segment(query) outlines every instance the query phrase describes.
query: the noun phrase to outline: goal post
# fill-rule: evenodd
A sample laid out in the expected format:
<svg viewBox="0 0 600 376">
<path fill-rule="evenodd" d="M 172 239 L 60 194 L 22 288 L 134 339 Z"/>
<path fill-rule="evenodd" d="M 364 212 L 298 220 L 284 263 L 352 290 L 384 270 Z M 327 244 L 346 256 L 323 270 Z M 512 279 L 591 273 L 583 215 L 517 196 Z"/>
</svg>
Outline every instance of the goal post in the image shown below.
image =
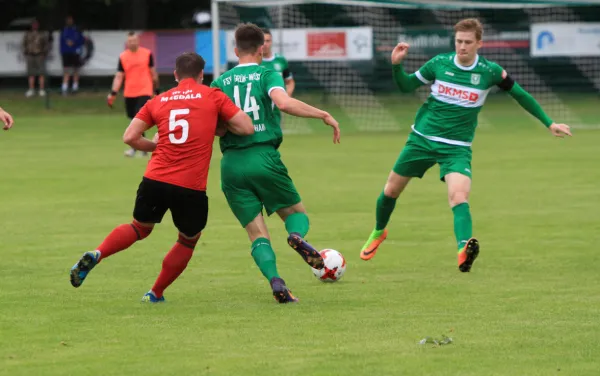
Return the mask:
<svg viewBox="0 0 600 376">
<path fill-rule="evenodd" d="M 271 29 L 273 36 L 273 51 L 287 58 L 296 82 L 295 96 L 330 112 L 336 116 L 345 129 L 365 131 L 409 130 L 418 107 L 429 94 L 429 87 L 420 88 L 413 94 L 400 94 L 391 77 L 390 51 L 401 40 L 412 45 L 405 63 L 406 71 L 413 72 L 433 56 L 454 50 L 452 26 L 463 18 L 475 17 L 481 20 L 485 28 L 481 55 L 503 66 L 515 80 L 535 97 L 554 120 L 581 127 L 600 128 L 596 109 L 600 90 L 600 0 L 554 0 L 428 0 L 212 0 L 213 56 L 216 76 L 235 65 L 233 31 L 239 23 L 250 22 Z M 515 123 L 533 123 L 532 118 L 519 110 L 508 96 L 493 89 L 480 116 L 480 126 L 508 126 Z M 320 129 L 320 124 L 286 116 L 284 130 L 288 132 L 309 133 Z M 219 48 L 221 35 L 226 37 L 225 57 Z"/>
</svg>

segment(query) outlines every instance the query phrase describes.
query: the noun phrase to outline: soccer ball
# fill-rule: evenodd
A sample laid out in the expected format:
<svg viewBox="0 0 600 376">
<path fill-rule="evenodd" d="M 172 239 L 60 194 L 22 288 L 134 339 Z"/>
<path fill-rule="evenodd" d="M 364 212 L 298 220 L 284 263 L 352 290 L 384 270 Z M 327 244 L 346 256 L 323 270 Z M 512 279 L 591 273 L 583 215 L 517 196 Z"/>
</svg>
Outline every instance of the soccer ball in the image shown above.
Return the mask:
<svg viewBox="0 0 600 376">
<path fill-rule="evenodd" d="M 324 260 L 324 268 L 320 270 L 312 268 L 313 274 L 323 282 L 335 282 L 342 278 L 345 272 L 346 268 L 346 262 L 342 254 L 336 250 L 330 249 L 325 249 L 320 252 Z"/>
</svg>

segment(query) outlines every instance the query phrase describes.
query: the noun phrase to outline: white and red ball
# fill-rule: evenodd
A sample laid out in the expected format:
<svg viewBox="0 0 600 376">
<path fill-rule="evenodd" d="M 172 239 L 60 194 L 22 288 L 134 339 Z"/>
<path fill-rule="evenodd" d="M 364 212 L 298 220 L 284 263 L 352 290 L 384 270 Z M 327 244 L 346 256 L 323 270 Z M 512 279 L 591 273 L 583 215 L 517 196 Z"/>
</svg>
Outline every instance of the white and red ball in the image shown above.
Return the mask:
<svg viewBox="0 0 600 376">
<path fill-rule="evenodd" d="M 345 272 L 346 268 L 346 262 L 342 254 L 336 250 L 330 249 L 325 249 L 320 252 L 324 260 L 324 268 L 320 270 L 312 268 L 313 273 L 317 278 L 323 282 L 335 282 L 342 278 Z"/>
</svg>

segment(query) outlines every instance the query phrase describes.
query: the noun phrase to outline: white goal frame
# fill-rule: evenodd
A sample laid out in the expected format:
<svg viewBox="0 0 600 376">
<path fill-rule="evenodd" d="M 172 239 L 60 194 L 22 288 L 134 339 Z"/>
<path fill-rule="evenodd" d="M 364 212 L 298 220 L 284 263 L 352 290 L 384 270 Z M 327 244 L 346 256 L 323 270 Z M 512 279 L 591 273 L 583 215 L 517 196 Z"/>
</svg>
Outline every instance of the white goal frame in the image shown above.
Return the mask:
<svg viewBox="0 0 600 376">
<path fill-rule="evenodd" d="M 219 4 L 222 3 L 251 7 L 280 6 L 289 5 L 314 3 L 362 6 L 370 7 L 399 8 L 417 8 L 421 7 L 432 8 L 461 9 L 501 8 L 505 9 L 510 8 L 530 8 L 569 5 L 600 4 L 600 0 L 524 0 L 502 1 L 491 3 L 487 1 L 471 0 L 211 0 L 212 37 L 213 59 L 213 71 L 214 77 L 218 77 L 221 73 L 220 60 L 219 35 L 220 25 Z"/>
</svg>

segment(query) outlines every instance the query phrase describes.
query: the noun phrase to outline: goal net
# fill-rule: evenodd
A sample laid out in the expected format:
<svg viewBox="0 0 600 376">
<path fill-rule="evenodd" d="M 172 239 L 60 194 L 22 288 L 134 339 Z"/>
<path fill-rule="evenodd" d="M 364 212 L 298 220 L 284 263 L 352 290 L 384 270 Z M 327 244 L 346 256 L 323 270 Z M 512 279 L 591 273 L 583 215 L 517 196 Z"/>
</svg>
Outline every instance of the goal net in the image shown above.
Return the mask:
<svg viewBox="0 0 600 376">
<path fill-rule="evenodd" d="M 345 130 L 376 131 L 408 130 L 413 122 L 416 110 L 429 93 L 429 87 L 423 87 L 412 94 L 401 94 L 396 88 L 391 75 L 390 52 L 400 40 L 411 45 L 405 64 L 406 72 L 413 72 L 436 54 L 453 51 L 453 25 L 462 19 L 476 17 L 484 24 L 484 42 L 480 54 L 504 67 L 516 81 L 534 96 L 553 119 L 579 127 L 600 127 L 597 107 L 600 103 L 600 1 L 547 1 L 495 0 L 477 1 L 454 0 L 407 1 L 397 0 L 331 0 L 327 1 L 277 0 L 213 0 L 214 28 L 222 30 L 221 38 L 225 40 L 225 50 L 215 54 L 215 66 L 223 70 L 236 66 L 233 31 L 239 23 L 250 22 L 271 30 L 273 38 L 273 50 L 287 59 L 296 84 L 294 96 L 335 114 Z M 493 89 L 479 119 L 480 127 L 520 125 L 535 121 L 513 103 L 511 98 L 497 89 Z M 286 116 L 284 120 L 284 131 L 290 133 L 311 133 L 323 127 L 319 122 Z"/>
</svg>

